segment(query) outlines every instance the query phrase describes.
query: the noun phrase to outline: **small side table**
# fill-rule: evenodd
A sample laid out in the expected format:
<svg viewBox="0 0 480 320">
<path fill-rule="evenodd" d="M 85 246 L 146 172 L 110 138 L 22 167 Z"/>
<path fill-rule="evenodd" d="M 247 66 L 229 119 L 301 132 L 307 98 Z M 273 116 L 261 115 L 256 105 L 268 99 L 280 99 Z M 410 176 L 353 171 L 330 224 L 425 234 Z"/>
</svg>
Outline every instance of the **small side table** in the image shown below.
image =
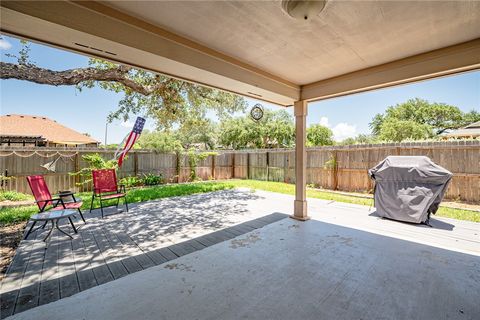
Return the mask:
<svg viewBox="0 0 480 320">
<path fill-rule="evenodd" d="M 59 198 L 62 198 L 63 202 L 66 203 L 74 202 L 78 202 L 82 201 L 81 198 L 76 198 L 75 196 L 75 192 L 71 191 L 61 191 L 57 194 Z"/>
<path fill-rule="evenodd" d="M 43 240 L 45 243 L 49 239 L 51 235 L 54 228 L 55 228 L 72 239 L 74 238 L 71 235 L 59 228 L 59 221 L 66 218 L 68 219 L 75 233 L 77 233 L 77 230 L 72 221 L 71 218 L 76 212 L 75 210 L 66 209 L 64 210 L 49 211 L 40 213 L 34 215 L 30 218 L 33 222 L 29 230 L 23 239 L 27 239 L 30 233 L 44 227 L 50 220 L 51 224 L 51 228 L 46 236 Z M 41 221 L 46 223 L 42 226 L 38 226 L 34 231 L 33 229 L 36 223 Z"/>
</svg>

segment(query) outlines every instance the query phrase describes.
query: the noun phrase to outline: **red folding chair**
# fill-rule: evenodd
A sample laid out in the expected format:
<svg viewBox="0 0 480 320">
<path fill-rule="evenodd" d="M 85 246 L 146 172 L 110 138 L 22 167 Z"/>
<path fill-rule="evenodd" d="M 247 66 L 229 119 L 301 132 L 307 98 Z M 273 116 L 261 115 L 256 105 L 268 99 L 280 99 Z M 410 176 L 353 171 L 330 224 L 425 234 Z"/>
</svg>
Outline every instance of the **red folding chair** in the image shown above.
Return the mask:
<svg viewBox="0 0 480 320">
<path fill-rule="evenodd" d="M 117 185 L 117 179 L 115 169 L 103 169 L 99 170 L 92 170 L 93 184 L 93 194 L 91 204 L 90 212 L 92 211 L 95 198 L 99 198 L 102 217 L 103 219 L 104 215 L 103 208 L 104 208 L 103 201 L 108 200 L 117 199 L 117 203 L 116 205 L 118 208 L 120 198 L 124 198 L 124 203 L 128 213 L 128 203 L 127 203 L 125 187 L 124 185 Z"/>
<path fill-rule="evenodd" d="M 49 210 L 60 210 L 69 209 L 78 210 L 79 213 L 84 223 L 86 223 L 83 215 L 81 209 L 82 201 L 77 201 L 73 193 L 68 194 L 73 197 L 73 202 L 69 202 L 65 201 L 61 196 L 52 197 L 47 185 L 42 175 L 36 175 L 32 176 L 28 176 L 27 180 L 38 207 L 39 207 L 39 212 L 43 212 Z M 33 225 L 27 235 L 32 231 Z"/>
</svg>

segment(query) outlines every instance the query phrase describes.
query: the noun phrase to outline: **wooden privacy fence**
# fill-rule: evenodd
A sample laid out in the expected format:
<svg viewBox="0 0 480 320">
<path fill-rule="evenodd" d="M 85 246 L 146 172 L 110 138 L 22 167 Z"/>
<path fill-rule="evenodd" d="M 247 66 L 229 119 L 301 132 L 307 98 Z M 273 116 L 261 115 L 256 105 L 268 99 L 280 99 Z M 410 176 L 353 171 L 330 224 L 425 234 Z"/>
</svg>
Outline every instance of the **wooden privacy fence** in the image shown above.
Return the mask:
<svg viewBox="0 0 480 320">
<path fill-rule="evenodd" d="M 321 147 L 307 149 L 307 183 L 326 189 L 346 191 L 367 192 L 373 190 L 373 185 L 367 174 L 367 170 L 389 155 L 424 155 L 455 174 L 446 195 L 447 198 L 476 202 L 480 202 L 480 141 L 457 141 L 368 145 Z M 98 153 L 107 159 L 113 158 L 113 151 L 106 150 L 47 149 L 43 148 L 29 149 L 10 149 L 0 149 L 0 166 L 2 174 L 7 170 L 9 175 L 17 177 L 5 184 L 4 189 L 29 193 L 25 176 L 33 174 L 44 174 L 52 191 L 69 190 L 86 191 L 92 188 L 88 184 L 78 187 L 79 178 L 68 174 L 86 166 L 81 156 L 85 154 Z M 263 150 L 218 151 L 216 156 L 210 156 L 198 162 L 195 170 L 198 177 L 203 180 L 214 179 L 220 180 L 232 178 L 277 181 L 291 183 L 295 183 L 295 154 L 293 149 L 261 149 Z M 188 182 L 192 168 L 187 155 L 178 156 L 173 153 L 157 153 L 146 150 L 133 150 L 119 172 L 119 177 L 134 176 L 151 173 L 161 174 L 167 182 Z M 55 174 L 46 170 L 40 166 L 57 158 L 59 154 L 63 155 L 57 163 Z"/>
<path fill-rule="evenodd" d="M 43 148 L 15 148 L 0 148 L 0 174 L 15 178 L 10 180 L 2 182 L 2 189 L 16 191 L 30 194 L 30 190 L 25 176 L 40 174 L 45 176 L 45 180 L 52 192 L 56 192 L 64 190 L 90 191 L 92 187 L 91 183 L 82 183 L 82 177 L 70 174 L 88 166 L 87 162 L 83 160 L 82 155 L 98 153 L 105 159 L 112 159 L 115 151 L 102 149 L 79 149 L 67 148 L 63 149 Z M 162 175 L 166 182 L 185 182 L 189 180 L 191 169 L 187 155 L 178 156 L 174 153 L 158 153 L 147 150 L 132 150 L 117 173 L 118 178 L 130 176 L 141 176 L 145 174 L 150 174 Z M 214 157 L 212 156 L 198 162 L 195 170 L 198 177 L 203 180 L 214 179 L 230 179 L 233 175 L 233 153 L 224 152 Z M 55 172 L 49 171 L 41 166 L 60 158 L 55 165 Z"/>
</svg>

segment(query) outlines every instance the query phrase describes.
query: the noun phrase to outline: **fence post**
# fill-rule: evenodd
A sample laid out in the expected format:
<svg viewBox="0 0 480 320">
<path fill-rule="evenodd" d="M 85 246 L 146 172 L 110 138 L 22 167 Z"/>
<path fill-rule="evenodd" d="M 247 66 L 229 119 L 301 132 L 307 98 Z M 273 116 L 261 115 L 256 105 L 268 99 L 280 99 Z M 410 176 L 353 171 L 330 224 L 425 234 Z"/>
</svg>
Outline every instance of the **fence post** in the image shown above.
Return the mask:
<svg viewBox="0 0 480 320">
<path fill-rule="evenodd" d="M 75 155 L 74 162 L 74 170 L 75 172 L 79 172 L 80 168 L 79 161 L 79 154 L 78 151 Z M 82 191 L 78 186 L 77 188 L 77 183 L 81 182 L 80 181 L 80 177 L 79 175 L 75 175 L 74 178 L 74 190 L 76 191 Z M 77 189 L 78 187 L 78 190 Z"/>
<path fill-rule="evenodd" d="M 269 155 L 270 155 L 268 151 L 266 153 L 266 181 L 270 181 L 269 172 Z"/>
<path fill-rule="evenodd" d="M 334 163 L 333 170 L 333 177 L 334 175 L 333 184 L 333 190 L 338 190 L 338 161 L 337 150 L 335 150 L 333 154 L 333 165 Z"/>
<path fill-rule="evenodd" d="M 212 167 L 211 165 L 212 177 L 214 181 L 216 178 L 215 172 L 216 162 L 216 155 L 212 155 Z"/>
<path fill-rule="evenodd" d="M 180 177 L 181 167 L 181 153 L 177 151 L 175 154 L 176 156 L 176 171 L 177 181 L 175 182 L 180 183 L 181 181 Z"/>
<path fill-rule="evenodd" d="M 250 152 L 247 152 L 247 179 L 250 179 Z"/>
<path fill-rule="evenodd" d="M 235 178 L 235 165 L 236 167 L 235 158 L 236 154 L 234 153 L 232 153 L 232 172 L 231 177 L 234 178 Z"/>
<path fill-rule="evenodd" d="M 134 176 L 137 176 L 138 174 L 138 153 L 136 152 L 134 152 Z"/>
</svg>

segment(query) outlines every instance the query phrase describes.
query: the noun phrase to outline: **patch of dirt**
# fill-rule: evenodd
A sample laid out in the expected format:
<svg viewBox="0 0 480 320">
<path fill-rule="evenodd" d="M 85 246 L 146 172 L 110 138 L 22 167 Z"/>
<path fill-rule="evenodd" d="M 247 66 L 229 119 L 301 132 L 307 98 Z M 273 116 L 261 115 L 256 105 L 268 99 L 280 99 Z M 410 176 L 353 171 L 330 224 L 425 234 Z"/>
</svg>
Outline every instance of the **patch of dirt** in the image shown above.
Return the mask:
<svg viewBox="0 0 480 320">
<path fill-rule="evenodd" d="M 27 222 L 22 222 L 17 224 L 3 225 L 0 226 L 0 281 L 2 280 L 12 259 L 19 244 L 22 239 L 25 227 Z"/>
</svg>

